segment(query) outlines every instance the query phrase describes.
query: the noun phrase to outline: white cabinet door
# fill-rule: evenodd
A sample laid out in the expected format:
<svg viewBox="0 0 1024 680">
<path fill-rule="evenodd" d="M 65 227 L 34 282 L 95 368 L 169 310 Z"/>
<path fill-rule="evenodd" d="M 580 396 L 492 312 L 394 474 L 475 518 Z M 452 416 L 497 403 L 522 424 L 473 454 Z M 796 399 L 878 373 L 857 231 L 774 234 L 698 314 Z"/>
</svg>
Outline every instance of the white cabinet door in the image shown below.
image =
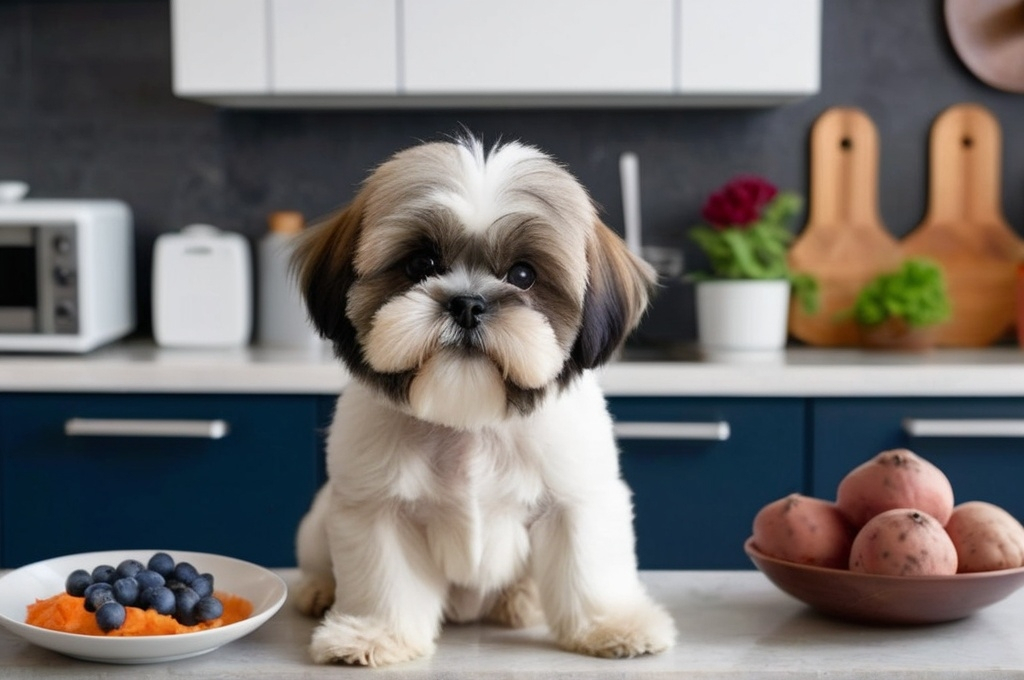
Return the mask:
<svg viewBox="0 0 1024 680">
<path fill-rule="evenodd" d="M 270 0 L 271 90 L 277 94 L 395 94 L 397 90 L 396 0 Z"/>
<path fill-rule="evenodd" d="M 678 15 L 680 43 L 678 68 L 680 81 L 680 94 L 741 95 L 786 94 L 811 94 L 818 91 L 820 76 L 820 44 L 821 0 L 677 0 L 681 3 Z"/>
<path fill-rule="evenodd" d="M 171 5 L 173 56 L 173 91 L 180 96 L 269 94 L 269 81 L 267 53 L 267 20 L 266 3 L 262 0 L 173 0 Z"/>
<path fill-rule="evenodd" d="M 411 94 L 671 94 L 672 88 L 673 0 L 608 0 L 596 3 L 571 0 L 403 0 L 404 41 L 403 60 L 404 92 Z"/>
</svg>

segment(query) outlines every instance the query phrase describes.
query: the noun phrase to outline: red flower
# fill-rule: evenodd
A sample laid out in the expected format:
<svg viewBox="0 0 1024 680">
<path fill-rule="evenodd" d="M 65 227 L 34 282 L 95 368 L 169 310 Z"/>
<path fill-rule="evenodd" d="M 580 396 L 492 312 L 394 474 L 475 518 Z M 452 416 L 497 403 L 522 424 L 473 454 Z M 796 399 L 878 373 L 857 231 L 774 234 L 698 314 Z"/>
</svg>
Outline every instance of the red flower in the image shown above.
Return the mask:
<svg viewBox="0 0 1024 680">
<path fill-rule="evenodd" d="M 736 227 L 746 227 L 758 221 L 761 216 L 761 209 L 776 196 L 777 190 L 775 186 L 758 177 L 738 177 L 710 195 L 702 209 L 702 215 L 706 221 L 717 228 Z"/>
</svg>

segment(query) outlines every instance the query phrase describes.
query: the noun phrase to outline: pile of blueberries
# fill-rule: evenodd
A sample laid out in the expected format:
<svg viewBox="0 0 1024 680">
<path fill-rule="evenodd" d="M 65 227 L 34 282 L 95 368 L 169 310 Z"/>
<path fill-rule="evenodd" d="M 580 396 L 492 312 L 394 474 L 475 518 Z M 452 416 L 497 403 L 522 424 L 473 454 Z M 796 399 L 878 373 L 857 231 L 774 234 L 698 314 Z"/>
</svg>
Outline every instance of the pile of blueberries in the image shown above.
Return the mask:
<svg viewBox="0 0 1024 680">
<path fill-rule="evenodd" d="M 159 614 L 170 615 L 183 625 L 190 626 L 220 617 L 223 613 L 223 604 L 213 595 L 214 579 L 210 573 L 200 574 L 194 566 L 187 562 L 176 562 L 168 553 L 156 552 L 145 565 L 134 559 L 123 560 L 116 568 L 110 565 L 99 565 L 90 572 L 83 569 L 74 570 L 67 578 L 65 588 L 68 595 L 84 598 L 85 610 L 95 613 L 97 625 L 105 632 L 118 629 L 123 625 L 126 617 L 126 607 L 155 610 Z"/>
</svg>

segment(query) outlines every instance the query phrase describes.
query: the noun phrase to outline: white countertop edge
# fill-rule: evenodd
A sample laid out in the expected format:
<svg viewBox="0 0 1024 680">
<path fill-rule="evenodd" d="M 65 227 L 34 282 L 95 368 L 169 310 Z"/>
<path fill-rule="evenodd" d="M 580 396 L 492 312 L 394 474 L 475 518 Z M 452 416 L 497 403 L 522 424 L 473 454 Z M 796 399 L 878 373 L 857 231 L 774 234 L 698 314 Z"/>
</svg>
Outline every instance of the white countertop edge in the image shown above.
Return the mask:
<svg viewBox="0 0 1024 680">
<path fill-rule="evenodd" d="M 856 396 L 969 396 L 973 397 L 1024 396 L 1024 366 L 942 365 L 917 366 L 909 365 L 868 366 L 858 365 L 790 365 L 774 367 L 657 364 L 622 364 L 606 368 L 601 375 L 601 384 L 609 396 L 849 397 Z"/>
<path fill-rule="evenodd" d="M 797 348 L 770 355 L 741 354 L 705 359 L 692 353 L 678 360 L 638 360 L 635 354 L 627 361 L 616 361 L 598 370 L 601 383 L 608 396 L 803 397 L 898 396 L 952 396 L 969 397 L 1024 396 L 1024 352 L 1014 346 L 976 350 L 938 350 L 921 354 L 884 353 L 839 349 Z M 255 347 L 197 350 L 171 350 L 142 341 L 112 345 L 85 355 L 0 355 L 0 392 L 115 392 L 337 395 L 351 378 L 339 361 L 325 351 L 278 350 Z"/>
</svg>

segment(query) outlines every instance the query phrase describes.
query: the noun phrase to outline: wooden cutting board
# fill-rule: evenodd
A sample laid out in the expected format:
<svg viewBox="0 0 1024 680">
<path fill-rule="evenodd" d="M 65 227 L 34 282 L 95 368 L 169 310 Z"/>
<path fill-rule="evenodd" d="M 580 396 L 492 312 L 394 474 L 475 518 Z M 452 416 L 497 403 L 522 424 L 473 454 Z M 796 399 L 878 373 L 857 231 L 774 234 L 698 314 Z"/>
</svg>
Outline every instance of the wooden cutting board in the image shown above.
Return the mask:
<svg viewBox="0 0 1024 680">
<path fill-rule="evenodd" d="M 940 327 L 937 341 L 938 345 L 956 347 L 982 347 L 1000 339 L 1013 327 L 1015 318 L 1015 280 L 1017 264 L 1024 261 L 1024 242 L 1011 230 L 1002 214 L 1000 191 L 1001 133 L 997 119 L 984 107 L 974 104 L 957 104 L 941 113 L 933 124 L 930 139 L 929 201 L 924 221 L 902 241 L 906 255 L 928 257 L 942 266 L 946 276 L 953 308 L 952 320 Z"/>
<path fill-rule="evenodd" d="M 897 268 L 902 259 L 901 247 L 880 221 L 877 201 L 879 150 L 877 130 L 871 120 L 862 110 L 846 107 L 830 108 L 819 117 L 812 128 L 808 222 L 792 246 L 789 255 L 789 265 L 795 271 L 808 273 L 817 278 L 821 293 L 821 309 L 814 315 L 807 314 L 794 302 L 790 309 L 789 333 L 809 344 L 825 346 L 853 346 L 859 344 L 858 330 L 852 319 L 837 318 L 840 312 L 851 308 L 861 288 L 878 273 Z"/>
</svg>

